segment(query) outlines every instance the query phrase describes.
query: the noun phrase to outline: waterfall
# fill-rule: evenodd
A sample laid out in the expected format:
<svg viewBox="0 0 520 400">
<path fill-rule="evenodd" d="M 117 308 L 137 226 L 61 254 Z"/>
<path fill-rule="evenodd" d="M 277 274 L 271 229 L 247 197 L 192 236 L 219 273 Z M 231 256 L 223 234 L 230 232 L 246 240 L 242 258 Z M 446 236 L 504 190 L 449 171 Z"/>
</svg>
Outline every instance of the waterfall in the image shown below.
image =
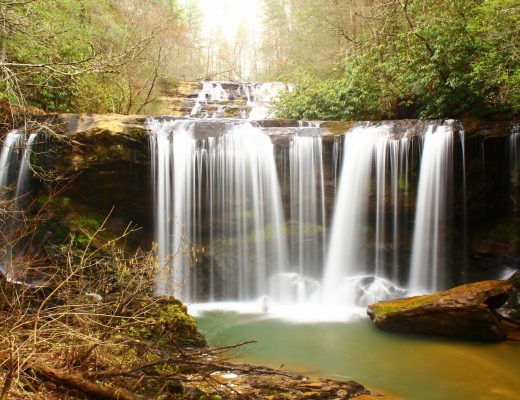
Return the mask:
<svg viewBox="0 0 520 400">
<path fill-rule="evenodd" d="M 17 182 L 16 185 L 16 200 L 18 203 L 18 207 L 22 207 L 21 206 L 25 200 L 24 197 L 26 195 L 30 188 L 31 170 L 30 159 L 36 139 L 38 135 L 37 133 L 30 134 L 24 149 L 22 158 L 20 164 Z"/>
<path fill-rule="evenodd" d="M 384 234 L 385 171 L 386 167 L 388 146 L 393 140 L 391 136 L 391 127 L 388 123 L 378 126 L 360 126 L 347 133 L 344 140 L 343 162 L 335 204 L 334 216 L 330 236 L 330 241 L 324 273 L 323 288 L 323 301 L 328 304 L 344 304 L 353 305 L 358 303 L 359 295 L 355 289 L 361 285 L 367 274 L 371 272 L 366 253 L 366 239 L 368 227 L 368 201 L 372 170 L 375 163 L 376 175 L 376 238 L 375 242 L 376 262 L 376 274 L 383 274 L 379 252 L 379 248 L 383 246 Z M 367 284 L 373 285 L 373 281 Z"/>
<path fill-rule="evenodd" d="M 248 119 L 253 120 L 259 120 L 273 117 L 271 108 L 271 104 L 283 93 L 292 90 L 292 86 L 279 82 L 268 82 L 261 84 L 247 84 L 246 91 L 248 94 L 247 105 L 250 109 L 248 116 Z"/>
<path fill-rule="evenodd" d="M 465 165 L 465 158 L 481 144 L 473 134 L 467 136 L 455 121 L 412 122 L 404 121 L 358 124 L 342 134 L 333 134 L 318 123 L 265 123 L 236 119 L 187 119 L 147 118 L 154 200 L 153 215 L 158 270 L 155 287 L 156 294 L 172 294 L 189 303 L 262 302 L 262 310 L 301 305 L 330 309 L 337 306 L 360 306 L 409 293 L 431 292 L 459 282 L 465 271 L 447 269 L 455 263 L 463 264 L 474 240 L 470 219 L 466 235 L 466 193 L 473 196 L 475 182 L 491 183 L 499 172 L 503 178 L 499 186 L 506 194 L 504 215 L 516 217 L 506 205 L 513 203 L 518 211 L 520 148 L 520 130 L 514 125 L 505 147 L 496 147 L 500 136 L 486 147 L 486 171 L 479 173 L 479 162 Z M 25 135 L 17 130 L 6 135 L 0 156 L 0 182 L 4 198 L 17 199 L 13 206 L 22 211 L 34 180 L 30 163 L 35 153 L 47 154 L 38 147 L 38 134 Z M 215 85 L 207 83 L 198 98 L 201 103 L 246 96 L 250 102 L 256 101 L 258 86 L 230 83 Z M 498 151 L 507 152 L 509 157 L 499 168 L 489 160 Z M 7 232 L 16 232 L 17 217 L 13 217 Z M 491 195 L 490 187 L 478 190 L 477 196 Z M 454 222 L 464 225 L 457 236 Z M 21 254 L 23 242 L 11 252 Z M 37 157 L 39 167 L 46 157 Z M 468 270 L 469 280 L 477 273 Z"/>
<path fill-rule="evenodd" d="M 290 218 L 287 225 L 290 239 L 289 247 L 290 251 L 291 272 L 273 276 L 271 280 L 273 286 L 277 288 L 278 295 L 274 296 L 275 300 L 285 303 L 302 303 L 311 300 L 319 290 L 319 274 L 317 274 L 323 264 L 326 244 L 325 192 L 324 181 L 322 138 L 318 136 L 298 136 L 291 137 L 288 161 L 289 166 L 290 208 Z"/>
<path fill-rule="evenodd" d="M 269 277 L 284 273 L 288 264 L 283 211 L 272 143 L 267 135 L 249 123 L 231 124 L 223 135 L 198 138 L 196 132 L 197 122 L 184 120 L 169 122 L 152 121 L 148 122 L 151 133 L 151 147 L 157 212 L 156 217 L 156 231 L 161 269 L 157 281 L 157 293 L 172 293 L 185 301 L 204 300 L 251 300 L 274 291 L 269 286 Z M 211 260 L 203 265 L 197 265 L 197 240 L 203 235 L 209 236 L 209 248 L 202 250 Z M 205 293 L 210 297 L 205 299 L 200 297 Z"/>
<path fill-rule="evenodd" d="M 438 126 L 430 125 L 423 139 L 419 184 L 417 197 L 414 230 L 409 288 L 414 293 L 437 291 L 442 285 L 442 271 L 445 241 L 444 233 L 448 191 L 451 177 L 453 173 L 452 163 L 453 155 L 453 126 L 452 121 Z"/>
<path fill-rule="evenodd" d="M 198 93 L 190 113 L 190 117 L 205 118 L 222 118 L 228 110 L 231 116 L 237 118 L 253 120 L 261 120 L 274 117 L 271 108 L 272 104 L 282 93 L 293 90 L 292 85 L 279 82 L 256 83 L 252 82 L 235 82 L 203 81 L 201 89 Z"/>
<path fill-rule="evenodd" d="M 377 140 L 375 145 L 376 169 L 376 225 L 375 230 L 376 234 L 375 243 L 375 276 L 382 276 L 383 274 L 385 251 L 385 212 L 386 186 L 387 152 L 389 141 L 382 139 L 384 140 Z"/>
<path fill-rule="evenodd" d="M 411 176 L 415 142 L 422 148 L 421 170 L 417 192 L 411 275 L 407 277 L 411 290 L 433 290 L 440 280 L 444 249 L 442 238 L 450 173 L 453 136 L 453 124 L 426 124 L 425 132 L 413 138 L 397 134 L 392 123 L 359 125 L 332 143 L 333 172 L 329 179 L 338 180 L 331 230 L 327 229 L 323 141 L 319 127 L 289 129 L 287 150 L 280 154 L 281 170 L 277 169 L 274 146 L 267 130 L 236 120 L 216 123 L 202 120 L 162 120 L 150 119 L 147 123 L 152 134 L 150 139 L 156 211 L 156 238 L 161 269 L 157 276 L 157 294 L 174 294 L 187 302 L 248 301 L 264 298 L 278 304 L 314 303 L 360 305 L 403 294 L 402 261 L 399 236 L 408 231 L 405 224 L 402 228 L 404 210 L 410 209 L 413 181 Z M 289 188 L 285 195 L 280 189 L 280 180 Z"/>
<path fill-rule="evenodd" d="M 220 82 L 207 81 L 209 82 L 204 81 L 202 84 L 202 88 L 199 92 L 196 99 L 195 103 L 191 111 L 190 116 L 199 116 L 199 113 L 201 113 L 203 106 L 207 106 L 209 102 L 210 103 L 215 103 L 227 101 L 230 99 L 227 93 L 223 88 Z"/>
<path fill-rule="evenodd" d="M 6 186 L 12 184 L 13 168 L 17 168 L 19 161 L 19 150 L 23 143 L 23 134 L 16 130 L 15 130 L 8 133 L 5 137 L 0 158 L 0 188 L 5 189 Z"/>
<path fill-rule="evenodd" d="M 433 291 L 441 287 L 445 251 L 443 239 L 447 209 L 448 193 L 451 184 L 454 123 L 450 121 L 443 124 L 427 123 L 424 131 L 417 139 L 394 135 L 395 125 L 387 124 L 360 126 L 345 134 L 342 166 L 335 204 L 335 208 L 323 281 L 323 301 L 328 304 L 363 304 L 383 298 L 403 294 L 406 289 L 399 287 L 403 267 L 399 239 L 406 233 L 401 220 L 410 206 L 412 183 L 410 171 L 414 152 L 414 141 L 422 150 L 420 172 L 417 194 L 410 275 L 407 290 L 414 292 Z M 369 214 L 370 209 L 374 210 L 373 215 Z"/>
<path fill-rule="evenodd" d="M 298 273 L 302 275 L 312 275 L 318 265 L 323 265 L 323 259 L 325 243 L 325 194 L 323 172 L 322 147 L 322 139 L 318 137 L 309 137 L 295 136 L 290 143 L 289 155 L 290 175 L 290 189 L 291 225 L 297 227 L 297 232 L 295 236 L 297 252 L 296 263 L 298 267 Z M 321 237 L 321 240 L 313 240 L 317 237 Z M 312 239 L 308 239 L 309 235 Z"/>
<path fill-rule="evenodd" d="M 13 130 L 6 135 L 0 157 L 0 195 L 5 199 L 10 199 L 14 193 L 15 204 L 17 215 L 10 215 L 7 219 L 8 226 L 5 227 L 3 239 L 7 239 L 3 245 L 5 253 L 0 261 L 0 270 L 5 274 L 11 277 L 14 276 L 14 267 L 12 264 L 12 256 L 16 251 L 13 247 L 11 240 L 19 223 L 19 219 L 24 210 L 24 205 L 27 203 L 25 198 L 31 187 L 31 172 L 30 157 L 34 149 L 37 133 L 31 133 L 24 144 L 24 134 L 17 130 Z"/>
<path fill-rule="evenodd" d="M 13 184 L 13 177 L 16 171 L 14 170 L 18 167 L 19 159 L 19 150 L 23 142 L 23 135 L 17 129 L 8 133 L 5 138 L 0 156 L 0 200 L 8 197 L 9 186 Z M 10 243 L 2 243 L 2 246 L 5 252 L 0 259 L 0 272 L 7 274 L 11 272 L 10 258 L 11 254 L 10 247 Z"/>
</svg>

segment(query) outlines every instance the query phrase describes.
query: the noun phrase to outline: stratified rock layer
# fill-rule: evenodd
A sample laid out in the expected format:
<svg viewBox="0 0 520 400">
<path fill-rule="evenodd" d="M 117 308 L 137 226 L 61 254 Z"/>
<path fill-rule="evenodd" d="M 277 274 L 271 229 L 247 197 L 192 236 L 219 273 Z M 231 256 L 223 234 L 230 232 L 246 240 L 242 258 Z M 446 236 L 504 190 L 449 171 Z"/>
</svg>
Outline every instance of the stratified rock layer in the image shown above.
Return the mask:
<svg viewBox="0 0 520 400">
<path fill-rule="evenodd" d="M 403 333 L 449 336 L 486 341 L 496 341 L 506 339 L 507 331 L 495 309 L 503 305 L 507 300 L 512 289 L 512 283 L 507 281 L 484 281 L 482 282 L 463 285 L 443 292 L 397 300 L 377 303 L 369 306 L 368 314 L 378 327 L 384 330 Z"/>
</svg>

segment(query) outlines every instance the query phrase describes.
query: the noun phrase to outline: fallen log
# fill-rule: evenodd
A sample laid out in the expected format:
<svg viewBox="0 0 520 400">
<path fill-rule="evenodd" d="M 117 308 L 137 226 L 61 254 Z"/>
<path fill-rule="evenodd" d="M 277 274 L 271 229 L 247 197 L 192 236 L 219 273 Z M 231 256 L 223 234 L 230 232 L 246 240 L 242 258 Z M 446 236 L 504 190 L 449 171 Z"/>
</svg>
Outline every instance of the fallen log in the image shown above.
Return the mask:
<svg viewBox="0 0 520 400">
<path fill-rule="evenodd" d="M 134 394 L 124 389 L 110 386 L 102 383 L 95 383 L 78 374 L 69 373 L 51 367 L 41 361 L 27 362 L 24 368 L 33 372 L 36 376 L 62 386 L 77 390 L 89 397 L 98 400 L 149 400 L 148 398 Z M 18 368 L 13 364 L 12 357 L 5 352 L 0 352 L 0 361 L 5 367 L 11 365 L 10 373 Z"/>
<path fill-rule="evenodd" d="M 91 398 L 103 400 L 147 400 L 147 398 L 133 394 L 126 390 L 119 388 L 115 388 L 105 384 L 94 383 L 77 374 L 67 373 L 50 367 L 41 362 L 37 362 L 29 365 L 29 367 L 35 374 L 48 380 L 56 384 L 78 390 Z"/>
</svg>

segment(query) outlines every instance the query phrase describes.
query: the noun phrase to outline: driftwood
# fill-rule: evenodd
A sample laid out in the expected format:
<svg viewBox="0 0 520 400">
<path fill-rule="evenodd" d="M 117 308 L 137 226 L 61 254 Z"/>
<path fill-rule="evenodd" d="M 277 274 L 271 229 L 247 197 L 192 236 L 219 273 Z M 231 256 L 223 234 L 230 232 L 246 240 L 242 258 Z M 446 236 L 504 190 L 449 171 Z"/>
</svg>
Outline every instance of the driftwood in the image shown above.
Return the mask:
<svg viewBox="0 0 520 400">
<path fill-rule="evenodd" d="M 120 388 L 115 388 L 105 384 L 98 384 L 86 379 L 82 375 L 69 373 L 53 368 L 40 361 L 26 363 L 25 367 L 41 378 L 52 382 L 58 385 L 77 390 L 94 399 L 107 400 L 147 400 L 147 398 L 136 395 Z M 0 363 L 12 363 L 12 358 L 4 353 L 0 353 Z M 7 393 L 10 385 L 10 381 L 4 388 L 3 392 Z M 9 376 L 14 369 L 10 368 Z"/>
<path fill-rule="evenodd" d="M 50 367 L 40 362 L 30 365 L 30 368 L 34 373 L 45 378 L 54 383 L 78 390 L 86 395 L 95 399 L 108 400 L 145 400 L 144 397 L 138 396 L 123 389 L 118 388 L 114 388 L 110 386 L 91 382 L 79 375 L 66 373 Z"/>
<path fill-rule="evenodd" d="M 29 367 L 32 371 L 39 376 L 41 376 L 54 383 L 75 389 L 95 399 L 108 400 L 145 400 L 146 398 L 131 393 L 121 388 L 116 388 L 103 384 L 94 383 L 76 374 L 72 374 L 63 372 L 50 367 L 40 362 L 29 365 Z"/>
</svg>

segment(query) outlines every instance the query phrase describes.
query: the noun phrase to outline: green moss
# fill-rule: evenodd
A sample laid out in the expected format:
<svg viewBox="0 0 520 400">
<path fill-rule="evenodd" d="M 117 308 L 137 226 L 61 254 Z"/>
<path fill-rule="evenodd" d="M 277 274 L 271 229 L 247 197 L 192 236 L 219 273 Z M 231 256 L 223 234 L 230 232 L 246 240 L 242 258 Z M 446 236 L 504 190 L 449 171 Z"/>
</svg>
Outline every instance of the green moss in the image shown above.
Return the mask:
<svg viewBox="0 0 520 400">
<path fill-rule="evenodd" d="M 144 314 L 142 323 L 130 327 L 128 331 L 129 334 L 142 340 L 150 340 L 155 342 L 164 343 L 195 342 L 200 341 L 197 331 L 196 320 L 188 314 L 186 308 L 177 301 L 173 299 L 159 299 L 156 304 L 151 305 L 140 303 L 138 309 L 144 309 L 148 307 L 149 311 Z"/>
<path fill-rule="evenodd" d="M 87 245 L 90 239 L 83 235 L 80 235 L 75 238 L 75 239 L 78 244 L 83 245 Z"/>
<path fill-rule="evenodd" d="M 61 206 L 66 208 L 70 207 L 71 200 L 69 197 L 63 196 L 56 196 L 51 198 L 46 194 L 41 194 L 38 198 L 38 203 L 41 207 L 42 206 L 48 203 L 55 206 Z"/>
<path fill-rule="evenodd" d="M 325 122 L 321 124 L 321 127 L 326 129 L 333 135 L 340 135 L 345 133 L 349 130 L 353 128 L 354 124 L 354 122 L 346 121 L 334 121 L 332 122 Z"/>
<path fill-rule="evenodd" d="M 70 229 L 67 227 L 59 224 L 55 224 L 52 228 L 52 233 L 55 238 L 61 242 L 65 242 L 69 237 L 70 233 Z"/>
<path fill-rule="evenodd" d="M 401 312 L 425 305 L 435 299 L 435 295 L 427 295 L 425 296 L 421 296 L 398 300 L 394 301 L 382 302 L 371 306 L 371 309 L 376 316 L 382 316 L 398 312 Z"/>
<path fill-rule="evenodd" d="M 97 219 L 91 218 L 85 216 L 81 216 L 77 218 L 72 220 L 71 222 L 76 225 L 80 228 L 84 230 L 92 230 L 90 229 L 98 230 L 101 226 L 101 224 Z"/>
<path fill-rule="evenodd" d="M 326 232 L 326 228 L 319 224 L 300 223 L 299 221 L 295 220 L 289 220 L 286 224 L 286 232 L 290 235 L 296 235 L 300 233 L 300 229 L 302 230 L 304 235 L 322 234 L 322 233 Z"/>
</svg>

